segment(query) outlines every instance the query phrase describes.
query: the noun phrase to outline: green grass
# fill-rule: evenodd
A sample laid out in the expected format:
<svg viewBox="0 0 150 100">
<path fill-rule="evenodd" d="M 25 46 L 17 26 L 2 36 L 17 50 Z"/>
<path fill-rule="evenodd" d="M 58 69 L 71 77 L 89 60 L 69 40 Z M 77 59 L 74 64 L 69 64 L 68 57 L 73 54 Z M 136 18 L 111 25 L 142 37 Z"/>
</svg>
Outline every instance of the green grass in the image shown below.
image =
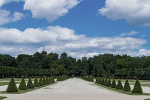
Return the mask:
<svg viewBox="0 0 150 100">
<path fill-rule="evenodd" d="M 8 82 L 0 82 L 0 86 L 7 85 L 10 83 Z M 21 82 L 16 82 L 14 83 L 19 84 Z"/>
<path fill-rule="evenodd" d="M 95 83 L 95 84 L 104 88 L 118 92 L 129 95 L 150 95 L 149 93 L 137 94 L 130 92 L 132 91 L 128 92 L 122 90 L 118 90 L 115 88 L 113 88 L 102 85 Z"/>
<path fill-rule="evenodd" d="M 150 100 L 150 99 L 143 99 L 146 100 Z"/>
<path fill-rule="evenodd" d="M 42 86 L 38 87 L 34 87 L 34 89 L 22 90 L 18 90 L 18 92 L 8 92 L 4 91 L 0 92 L 0 93 L 7 94 L 20 94 L 24 93 L 38 89 L 51 85 L 53 84 L 47 84 L 47 85 Z M 54 84 L 56 83 L 52 83 Z"/>
<path fill-rule="evenodd" d="M 0 96 L 0 100 L 5 99 L 3 98 L 7 98 L 8 97 Z"/>
</svg>

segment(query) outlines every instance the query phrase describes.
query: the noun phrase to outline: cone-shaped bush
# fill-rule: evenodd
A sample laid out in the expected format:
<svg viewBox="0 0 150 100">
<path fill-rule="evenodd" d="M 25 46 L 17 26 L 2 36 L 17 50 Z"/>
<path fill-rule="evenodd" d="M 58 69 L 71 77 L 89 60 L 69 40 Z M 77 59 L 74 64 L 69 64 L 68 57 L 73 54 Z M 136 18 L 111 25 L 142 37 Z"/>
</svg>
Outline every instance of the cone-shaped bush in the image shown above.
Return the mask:
<svg viewBox="0 0 150 100">
<path fill-rule="evenodd" d="M 54 81 L 54 77 L 51 77 L 52 83 L 56 82 Z"/>
<path fill-rule="evenodd" d="M 94 83 L 99 83 L 99 78 L 96 78 L 96 82 Z"/>
<path fill-rule="evenodd" d="M 123 90 L 126 91 L 131 91 L 131 88 L 129 84 L 128 80 L 126 80 Z"/>
<path fill-rule="evenodd" d="M 37 78 L 37 76 L 34 81 L 34 87 L 39 87 L 40 86 L 38 81 Z"/>
<path fill-rule="evenodd" d="M 98 84 L 101 84 L 101 80 L 102 82 L 101 77 L 98 82 Z"/>
<path fill-rule="evenodd" d="M 49 78 L 49 83 L 52 84 L 52 80 L 53 79 Z"/>
<path fill-rule="evenodd" d="M 133 93 L 137 93 L 142 94 L 143 92 L 141 86 L 141 85 L 138 79 L 137 79 L 133 89 L 132 92 Z"/>
<path fill-rule="evenodd" d="M 114 79 L 113 79 L 112 83 L 111 88 L 116 88 L 116 83 Z"/>
<path fill-rule="evenodd" d="M 107 82 L 108 83 L 106 78 L 104 84 L 106 86 L 107 86 Z"/>
<path fill-rule="evenodd" d="M 46 81 L 44 77 L 43 80 L 43 85 L 46 85 Z"/>
<path fill-rule="evenodd" d="M 27 90 L 28 89 L 25 82 L 24 78 L 23 76 L 21 82 L 19 86 L 19 90 Z"/>
<path fill-rule="evenodd" d="M 46 83 L 49 84 L 49 79 L 50 78 L 46 77 Z"/>
<path fill-rule="evenodd" d="M 104 79 L 104 77 L 101 82 L 101 85 L 104 85 L 104 81 L 105 83 Z"/>
<path fill-rule="evenodd" d="M 12 77 L 6 91 L 9 92 L 18 92 L 18 90 L 14 80 L 13 77 Z"/>
<path fill-rule="evenodd" d="M 117 85 L 116 88 L 117 89 L 122 90 L 123 88 L 121 81 L 119 80 Z"/>
<path fill-rule="evenodd" d="M 40 77 L 39 84 L 41 86 L 43 86 L 43 82 L 42 77 Z"/>
<path fill-rule="evenodd" d="M 34 88 L 34 86 L 32 82 L 31 77 L 30 77 L 28 82 L 27 87 L 30 89 Z"/>
<path fill-rule="evenodd" d="M 110 87 L 111 87 L 111 80 L 109 79 L 107 83 L 107 86 Z"/>
</svg>

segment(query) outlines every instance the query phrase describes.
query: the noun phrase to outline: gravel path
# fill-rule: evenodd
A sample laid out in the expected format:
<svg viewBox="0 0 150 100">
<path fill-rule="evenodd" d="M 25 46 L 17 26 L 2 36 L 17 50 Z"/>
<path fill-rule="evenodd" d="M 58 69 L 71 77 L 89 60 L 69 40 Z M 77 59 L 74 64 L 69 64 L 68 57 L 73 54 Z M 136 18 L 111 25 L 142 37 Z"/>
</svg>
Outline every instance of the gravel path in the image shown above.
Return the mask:
<svg viewBox="0 0 150 100">
<path fill-rule="evenodd" d="M 3 100 L 144 100 L 146 98 L 150 98 L 150 96 L 133 96 L 119 93 L 114 91 L 108 90 L 102 87 L 96 85 L 91 82 L 88 82 L 80 79 L 74 78 L 61 82 L 59 82 L 55 84 L 49 86 L 36 90 L 21 94 L 0 94 L 1 96 L 5 96 L 9 97 Z"/>
</svg>

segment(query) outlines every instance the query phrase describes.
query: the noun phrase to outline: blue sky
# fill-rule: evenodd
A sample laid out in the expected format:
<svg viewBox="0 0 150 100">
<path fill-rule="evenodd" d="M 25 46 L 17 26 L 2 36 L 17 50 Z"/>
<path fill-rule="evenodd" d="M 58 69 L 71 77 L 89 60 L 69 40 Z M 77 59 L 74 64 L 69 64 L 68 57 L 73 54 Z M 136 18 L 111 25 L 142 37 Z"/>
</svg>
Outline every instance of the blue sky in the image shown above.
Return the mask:
<svg viewBox="0 0 150 100">
<path fill-rule="evenodd" d="M 131 56 L 149 56 L 150 54 L 149 38 L 150 26 L 150 14 L 148 13 L 150 10 L 150 0 L 1 0 L 0 3 L 0 54 L 9 54 L 13 56 L 17 56 L 19 54 L 32 54 L 36 52 L 40 52 L 44 50 L 48 52 L 51 52 L 60 54 L 64 52 L 73 57 L 80 58 L 84 56 L 88 57 L 96 55 L 105 53 L 120 54 L 127 54 Z"/>
</svg>

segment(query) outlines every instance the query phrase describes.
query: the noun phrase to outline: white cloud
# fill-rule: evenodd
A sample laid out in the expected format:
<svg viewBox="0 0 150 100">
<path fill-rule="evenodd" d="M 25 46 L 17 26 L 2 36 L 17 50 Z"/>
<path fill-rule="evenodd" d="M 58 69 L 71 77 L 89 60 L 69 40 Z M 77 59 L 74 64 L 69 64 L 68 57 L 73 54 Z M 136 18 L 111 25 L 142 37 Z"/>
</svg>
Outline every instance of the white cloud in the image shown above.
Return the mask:
<svg viewBox="0 0 150 100">
<path fill-rule="evenodd" d="M 1 6 L 5 4 L 13 1 L 14 2 L 18 2 L 22 0 L 0 0 L 0 7 L 3 7 Z"/>
<path fill-rule="evenodd" d="M 148 13 L 150 10 L 150 0 L 106 0 L 105 5 L 105 7 L 104 7 L 100 9 L 99 8 L 99 13 L 104 16 L 106 16 L 111 19 L 113 20 L 124 19 L 132 26 L 150 26 L 150 13 Z"/>
<path fill-rule="evenodd" d="M 71 9 L 81 2 L 81 0 L 25 0 L 24 10 L 30 10 L 32 12 L 33 18 L 39 18 L 41 19 L 46 18 L 47 21 L 51 22 L 57 19 L 62 16 L 63 16 L 68 13 L 69 9 Z"/>
<path fill-rule="evenodd" d="M 11 18 L 10 13 L 9 11 L 0 9 L 0 25 L 2 25 L 8 23 L 17 21 L 22 19 L 24 16 L 22 13 L 16 12 L 15 12 Z"/>
<path fill-rule="evenodd" d="M 123 33 L 119 36 L 127 36 L 125 35 L 129 36 L 138 34 L 140 32 L 132 31 L 128 33 Z"/>
<path fill-rule="evenodd" d="M 91 56 L 97 55 L 100 53 L 104 53 L 123 54 L 125 53 L 133 55 L 133 54 L 138 55 L 140 55 L 140 52 L 136 54 L 137 53 L 133 51 L 136 50 L 141 50 L 143 45 L 147 43 L 147 41 L 141 38 L 123 37 L 96 37 L 98 38 L 91 37 L 87 37 L 84 35 L 77 35 L 74 30 L 63 27 L 57 26 L 50 26 L 45 29 L 37 28 L 38 29 L 30 28 L 29 28 L 23 31 L 21 31 L 17 29 L 0 28 L 0 41 L 1 47 L 0 52 L 5 53 L 11 54 L 12 55 L 16 55 L 22 53 L 27 53 L 31 54 L 36 52 L 37 51 L 42 52 L 40 51 L 46 50 L 44 51 L 52 52 L 60 54 L 65 51 L 69 56 L 77 57 L 75 58 L 80 58 L 84 56 L 90 57 Z"/>
</svg>

